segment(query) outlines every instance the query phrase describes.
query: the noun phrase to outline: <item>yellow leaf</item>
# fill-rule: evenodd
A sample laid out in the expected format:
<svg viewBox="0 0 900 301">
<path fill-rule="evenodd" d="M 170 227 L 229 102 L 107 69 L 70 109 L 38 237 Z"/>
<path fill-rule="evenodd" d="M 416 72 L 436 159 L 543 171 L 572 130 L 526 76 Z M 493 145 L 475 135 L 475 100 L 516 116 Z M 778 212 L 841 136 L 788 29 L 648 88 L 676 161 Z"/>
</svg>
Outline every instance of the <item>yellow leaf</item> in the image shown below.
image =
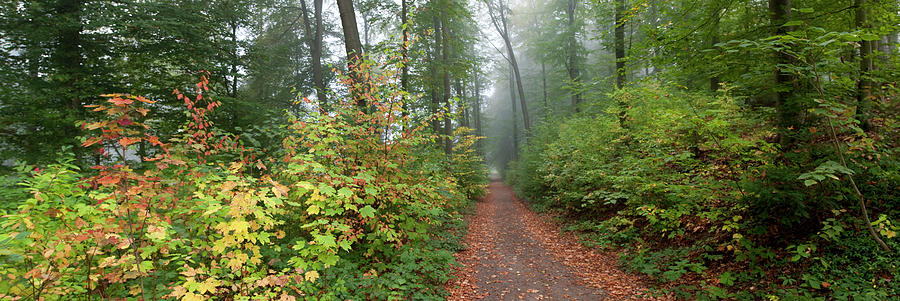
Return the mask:
<svg viewBox="0 0 900 301">
<path fill-rule="evenodd" d="M 305 280 L 312 282 L 319 278 L 319 274 L 318 272 L 313 270 L 314 271 L 310 271 L 306 272 L 304 276 Z"/>
<path fill-rule="evenodd" d="M 295 297 L 290 295 L 286 293 L 282 293 L 282 294 L 280 297 L 279 301 L 295 301 L 296 299 Z"/>
<path fill-rule="evenodd" d="M 202 301 L 204 300 L 202 295 L 200 295 L 193 293 L 188 292 L 183 296 L 181 300 L 184 301 Z"/>
<path fill-rule="evenodd" d="M 166 233 L 164 228 L 155 226 L 156 225 L 150 225 L 148 228 L 148 237 L 155 240 L 164 240 L 166 237 Z"/>
<path fill-rule="evenodd" d="M 227 181 L 222 185 L 221 190 L 222 193 L 226 193 L 230 191 L 235 187 L 236 187 L 238 183 L 231 181 Z"/>
<path fill-rule="evenodd" d="M 211 278 L 207 278 L 204 282 L 198 284 L 197 291 L 197 292 L 202 294 L 207 292 L 214 293 L 216 289 L 216 288 L 221 283 L 217 279 L 210 277 Z"/>
</svg>

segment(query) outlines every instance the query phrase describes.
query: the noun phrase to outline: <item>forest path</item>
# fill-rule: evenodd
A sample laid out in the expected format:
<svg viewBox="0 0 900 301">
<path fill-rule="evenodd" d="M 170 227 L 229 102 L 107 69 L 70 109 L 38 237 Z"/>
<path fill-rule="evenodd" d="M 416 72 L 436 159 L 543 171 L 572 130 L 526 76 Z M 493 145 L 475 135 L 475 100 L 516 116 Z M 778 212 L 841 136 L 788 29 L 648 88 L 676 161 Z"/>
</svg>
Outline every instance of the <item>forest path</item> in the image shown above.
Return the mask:
<svg viewBox="0 0 900 301">
<path fill-rule="evenodd" d="M 463 243 L 468 247 L 455 255 L 463 267 L 455 272 L 456 277 L 447 284 L 450 295 L 449 300 L 592 300 L 647 299 L 639 296 L 643 290 L 639 278 L 619 271 L 616 267 L 617 259 L 613 253 L 602 254 L 584 247 L 571 237 L 560 234 L 559 228 L 533 212 L 517 200 L 510 188 L 500 182 L 492 182 L 489 187 L 490 192 L 477 206 L 477 211 L 469 223 L 469 231 Z"/>
</svg>

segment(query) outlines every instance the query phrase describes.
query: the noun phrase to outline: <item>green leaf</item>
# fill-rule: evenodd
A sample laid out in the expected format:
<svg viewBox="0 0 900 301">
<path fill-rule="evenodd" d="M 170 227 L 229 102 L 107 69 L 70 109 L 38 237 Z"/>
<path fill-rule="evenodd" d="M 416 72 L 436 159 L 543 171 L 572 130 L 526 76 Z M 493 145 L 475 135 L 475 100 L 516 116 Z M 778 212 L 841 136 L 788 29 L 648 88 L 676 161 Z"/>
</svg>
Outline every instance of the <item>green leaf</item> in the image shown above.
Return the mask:
<svg viewBox="0 0 900 301">
<path fill-rule="evenodd" d="M 877 35 L 870 33 L 864 33 L 860 35 L 860 38 L 865 41 L 871 41 L 880 40 L 880 37 Z"/>
<path fill-rule="evenodd" d="M 786 23 L 781 26 L 783 27 L 787 27 L 803 25 L 803 22 L 798 20 L 794 20 L 792 21 L 786 22 Z"/>
<path fill-rule="evenodd" d="M 140 268 L 142 272 L 145 272 L 151 270 L 153 267 L 153 265 L 151 261 L 142 261 L 140 264 Z"/>
<path fill-rule="evenodd" d="M 724 285 L 727 286 L 731 286 L 733 285 L 736 278 L 730 271 L 727 271 L 719 275 L 719 282 Z"/>
<path fill-rule="evenodd" d="M 335 194 L 336 190 L 332 187 L 323 183 L 320 183 L 318 187 L 319 192 L 327 196 L 332 196 Z"/>
<path fill-rule="evenodd" d="M 342 197 L 343 198 L 350 198 L 353 194 L 352 190 L 346 187 L 342 187 L 341 189 L 337 191 L 338 196 Z"/>
<path fill-rule="evenodd" d="M 338 243 L 339 247 L 344 250 L 347 251 L 349 251 L 352 243 L 348 240 L 342 240 L 342 241 Z"/>
<path fill-rule="evenodd" d="M 365 218 L 370 218 L 374 217 L 375 209 L 369 205 L 367 205 L 359 210 L 360 215 Z"/>
<path fill-rule="evenodd" d="M 336 246 L 335 237 L 332 235 L 315 235 L 315 241 L 320 245 L 328 248 L 332 248 Z"/>
</svg>

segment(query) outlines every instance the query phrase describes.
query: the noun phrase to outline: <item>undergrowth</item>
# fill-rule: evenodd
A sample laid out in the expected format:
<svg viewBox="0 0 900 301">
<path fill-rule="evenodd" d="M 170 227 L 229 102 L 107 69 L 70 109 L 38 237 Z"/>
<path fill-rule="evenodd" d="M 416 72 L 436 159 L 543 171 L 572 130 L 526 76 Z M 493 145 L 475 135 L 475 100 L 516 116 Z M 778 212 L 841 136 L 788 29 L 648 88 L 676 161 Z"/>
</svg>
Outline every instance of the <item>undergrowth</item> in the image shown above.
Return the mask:
<svg viewBox="0 0 900 301">
<path fill-rule="evenodd" d="M 767 108 L 747 105 L 726 90 L 714 96 L 649 82 L 634 85 L 611 94 L 608 103 L 624 102 L 628 107 L 625 124 L 618 122 L 618 109 L 611 107 L 595 114 L 546 121 L 535 128 L 518 161 L 512 162 L 507 181 L 539 210 L 550 210 L 563 214 L 567 221 L 566 230 L 577 232 L 586 246 L 620 249 L 621 265 L 630 271 L 647 275 L 664 291 L 680 299 L 796 300 L 886 300 L 900 297 L 900 284 L 897 284 L 900 241 L 896 238 L 900 181 L 897 154 L 898 123 L 891 119 L 895 108 L 884 108 L 876 122 L 880 126 L 867 133 L 858 130 L 841 98 L 822 103 L 808 116 L 808 128 L 796 129 L 798 141 L 791 150 L 780 146 Z M 867 231 L 847 178 L 853 177 L 867 199 L 873 227 L 894 251 L 882 252 Z M 823 126 L 828 118 L 835 119 L 840 150 L 835 148 Z M 848 169 L 838 165 L 837 151 L 849 159 Z"/>
<path fill-rule="evenodd" d="M 205 73 L 191 93 L 175 90 L 172 96 L 184 102 L 187 119 L 176 137 L 167 141 L 155 136 L 147 116 L 157 102 L 138 96 L 111 93 L 103 105 L 91 106 L 94 119 L 84 122 L 83 148 L 94 151 L 95 165 L 85 169 L 75 165 L 71 150 L 64 150 L 55 163 L 45 166 L 21 166 L 1 180 L 0 231 L 0 299 L 65 300 L 81 299 L 280 300 L 412 299 L 437 301 L 445 296 L 441 287 L 448 279 L 464 230 L 461 211 L 484 192 L 486 171 L 481 159 L 472 149 L 477 138 L 463 128 L 456 133 L 453 157 L 448 157 L 430 143 L 438 137 L 427 128 L 427 119 L 419 124 L 404 113 L 400 100 L 410 96 L 396 87 L 397 66 L 383 64 L 363 82 L 344 81 L 357 98 L 337 99 L 328 112 L 317 111 L 302 115 L 286 114 L 273 134 L 260 131 L 256 137 L 277 141 L 263 149 L 253 146 L 255 140 L 220 130 L 207 116 L 222 104 L 209 96 Z M 369 108 L 359 109 L 361 96 Z M 369 70 L 374 63 L 368 62 L 361 70 Z"/>
</svg>

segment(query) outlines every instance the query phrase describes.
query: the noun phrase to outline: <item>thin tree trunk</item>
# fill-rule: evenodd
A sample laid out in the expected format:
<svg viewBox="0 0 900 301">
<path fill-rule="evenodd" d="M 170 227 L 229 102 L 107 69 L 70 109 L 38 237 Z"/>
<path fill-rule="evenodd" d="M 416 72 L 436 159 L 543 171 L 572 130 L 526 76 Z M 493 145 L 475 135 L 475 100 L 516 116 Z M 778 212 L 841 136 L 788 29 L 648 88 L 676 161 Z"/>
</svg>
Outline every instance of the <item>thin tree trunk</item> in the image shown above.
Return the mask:
<svg viewBox="0 0 900 301">
<path fill-rule="evenodd" d="M 511 44 L 507 38 L 506 42 L 508 49 L 508 53 L 514 73 L 516 86 L 518 91 L 519 97 L 519 101 L 521 105 L 522 109 L 522 115 L 524 127 L 526 132 L 530 132 L 530 122 L 526 104 L 525 95 L 518 64 L 515 56 L 514 52 L 511 47 Z"/>
<path fill-rule="evenodd" d="M 517 89 L 519 96 L 519 101 L 522 107 L 523 122 L 526 133 L 530 132 L 530 123 L 525 95 L 518 64 L 511 42 L 511 38 L 509 33 L 506 15 L 505 11 L 509 8 L 504 5 L 497 5 L 497 8 L 493 2 L 488 2 L 487 4 L 492 23 L 503 39 L 507 50 L 508 58 L 512 68 Z"/>
<path fill-rule="evenodd" d="M 513 155 L 513 161 L 518 159 L 519 144 L 518 135 L 518 120 L 516 104 L 516 94 L 515 90 L 516 88 L 516 84 L 514 81 L 515 74 L 511 67 L 509 81 L 510 88 L 509 86 L 511 101 L 512 108 L 513 138 L 513 144 L 514 148 Z"/>
<path fill-rule="evenodd" d="M 618 89 L 622 89 L 626 81 L 625 66 L 625 55 L 624 34 L 625 26 L 624 13 L 625 7 L 624 0 L 616 0 L 615 7 L 615 22 L 614 33 L 616 77 L 616 86 Z M 620 100 L 618 104 L 620 108 L 619 119 L 620 126 L 624 128 L 627 117 L 627 108 L 625 103 Z"/>
<path fill-rule="evenodd" d="M 321 106 L 327 106 L 327 87 L 324 81 L 324 77 L 322 65 L 322 54 L 324 29 L 322 12 L 323 10 L 323 0 L 314 0 L 315 34 L 314 40 L 315 46 L 312 50 L 311 53 L 313 61 L 314 83 L 317 88 L 317 97 L 319 100 Z"/>
<path fill-rule="evenodd" d="M 348 69 L 349 75 L 354 85 L 361 85 L 363 79 L 359 68 L 362 61 L 362 45 L 359 38 L 359 32 L 357 26 L 356 18 L 352 0 L 337 0 L 337 3 L 343 30 L 345 48 L 347 56 Z M 358 91 L 351 86 L 350 90 L 356 103 L 364 112 L 368 110 L 366 101 Z"/>
<path fill-rule="evenodd" d="M 370 24 L 369 19 L 365 13 L 362 14 L 363 26 L 363 38 L 364 46 L 368 47 L 370 43 L 370 38 L 369 40 L 370 34 Z"/>
<path fill-rule="evenodd" d="M 408 13 L 407 0 L 401 0 L 401 17 L 402 35 L 401 56 L 402 60 L 401 75 L 401 87 L 405 92 L 409 92 L 408 77 L 408 43 L 409 45 L 408 36 L 408 30 L 407 26 L 408 18 Z M 402 99 L 403 103 L 402 107 L 403 109 L 402 116 L 408 116 L 409 112 L 408 102 L 409 100 L 405 94 Z"/>
<path fill-rule="evenodd" d="M 63 20 L 58 26 L 59 33 L 57 37 L 58 43 L 51 58 L 62 81 L 56 92 L 56 97 L 61 107 L 69 108 L 64 112 L 70 121 L 82 120 L 84 117 L 83 98 L 92 96 L 87 93 L 83 80 L 87 74 L 82 53 L 83 38 L 81 34 L 84 29 L 82 18 L 82 10 L 85 2 L 81 0 L 65 0 L 59 2 L 58 13 Z M 66 137 L 78 137 L 80 130 L 72 123 L 68 123 L 63 128 Z M 73 150 L 77 159 L 83 159 L 84 149 L 80 147 L 74 147 Z"/>
<path fill-rule="evenodd" d="M 313 19 L 315 23 L 314 28 L 310 21 L 309 14 L 305 0 L 300 2 L 303 15 L 304 27 L 307 36 L 306 39 L 307 43 L 310 48 L 310 52 L 313 72 L 313 82 L 315 86 L 317 99 L 320 111 L 326 111 L 326 89 L 323 78 L 321 60 L 323 32 L 322 17 L 322 12 L 323 0 L 313 0 L 314 10 L 314 15 Z"/>
<path fill-rule="evenodd" d="M 712 25 L 710 31 L 709 44 L 707 48 L 711 49 L 715 47 L 715 45 L 719 43 L 719 35 L 720 15 L 721 11 L 716 7 L 714 9 L 712 17 L 713 19 Z M 720 85 L 720 81 L 717 75 L 713 74 L 710 78 L 710 91 L 714 92 L 718 91 Z"/>
<path fill-rule="evenodd" d="M 860 127 L 867 132 L 870 128 L 872 88 L 873 84 L 869 77 L 870 73 L 874 68 L 872 56 L 873 56 L 873 42 L 864 39 L 860 41 L 860 53 L 859 78 L 857 82 L 857 99 L 856 118 L 860 123 Z M 866 0 L 855 0 L 856 11 L 855 24 L 857 30 L 866 30 L 870 27 L 867 19 L 868 11 Z"/>
<path fill-rule="evenodd" d="M 542 60 L 541 65 L 542 89 L 543 96 L 543 100 L 544 110 L 549 109 L 548 103 L 547 98 L 548 100 L 547 91 L 546 69 L 545 65 L 546 65 Z"/>
<path fill-rule="evenodd" d="M 443 78 L 443 106 L 445 115 L 443 129 L 446 136 L 444 140 L 444 148 L 445 154 L 450 155 L 452 154 L 452 124 L 450 99 L 451 97 L 450 74 L 449 69 L 450 60 L 449 53 L 450 48 L 449 31 L 449 27 L 446 23 L 447 19 L 445 11 L 441 10 L 441 30 L 438 34 L 443 36 L 442 50 Z"/>
<path fill-rule="evenodd" d="M 66 20 L 60 28 L 58 37 L 59 41 L 54 58 L 59 69 L 58 73 L 63 74 L 63 87 L 66 94 L 61 97 L 64 102 L 67 97 L 69 102 L 68 106 L 76 116 L 82 111 L 82 99 L 81 82 L 83 70 L 83 60 L 81 47 L 82 41 L 81 31 L 84 29 L 81 20 L 81 10 L 84 3 L 80 0 L 71 0 L 69 1 L 62 1 L 58 10 L 59 14 L 72 20 Z"/>
<path fill-rule="evenodd" d="M 579 112 L 578 106 L 580 102 L 580 92 L 577 91 L 578 87 L 577 83 L 579 75 L 579 71 L 577 67 L 577 48 L 578 46 L 576 37 L 575 22 L 575 16 L 576 0 L 568 0 L 567 12 L 569 31 L 568 60 L 567 68 L 568 67 L 569 78 L 572 83 L 572 85 L 576 90 L 571 93 L 571 102 L 574 112 Z"/>
<path fill-rule="evenodd" d="M 438 17 L 434 15 L 433 22 L 434 31 L 439 34 L 434 34 L 434 41 L 433 48 L 431 52 L 431 64 L 430 64 L 432 76 L 431 81 L 431 105 L 430 107 L 432 116 L 437 115 L 440 107 L 440 98 L 438 90 L 439 67 L 437 63 L 440 52 L 442 48 L 442 42 L 441 27 L 440 21 Z M 432 117 L 432 127 L 435 133 L 442 133 L 440 123 L 438 119 Z M 441 138 L 440 144 L 444 144 L 443 143 Z"/>
<path fill-rule="evenodd" d="M 231 38 L 233 46 L 232 58 L 231 65 L 231 72 L 232 78 L 230 96 L 234 98 L 237 96 L 237 85 L 238 81 L 237 66 L 239 58 L 238 50 L 237 31 L 237 25 L 236 20 L 232 20 L 230 25 L 231 29 Z"/>
<path fill-rule="evenodd" d="M 474 112 L 473 112 L 476 130 L 476 134 L 479 136 L 483 136 L 483 133 L 481 121 L 481 98 L 480 91 L 481 89 L 479 77 L 476 73 L 474 80 Z"/>
<path fill-rule="evenodd" d="M 465 87 L 459 78 L 455 78 L 455 85 L 456 93 L 459 98 L 458 109 L 461 118 L 460 122 L 461 126 L 466 127 L 470 127 L 468 111 L 468 101 L 467 96 L 465 92 Z"/>
</svg>

